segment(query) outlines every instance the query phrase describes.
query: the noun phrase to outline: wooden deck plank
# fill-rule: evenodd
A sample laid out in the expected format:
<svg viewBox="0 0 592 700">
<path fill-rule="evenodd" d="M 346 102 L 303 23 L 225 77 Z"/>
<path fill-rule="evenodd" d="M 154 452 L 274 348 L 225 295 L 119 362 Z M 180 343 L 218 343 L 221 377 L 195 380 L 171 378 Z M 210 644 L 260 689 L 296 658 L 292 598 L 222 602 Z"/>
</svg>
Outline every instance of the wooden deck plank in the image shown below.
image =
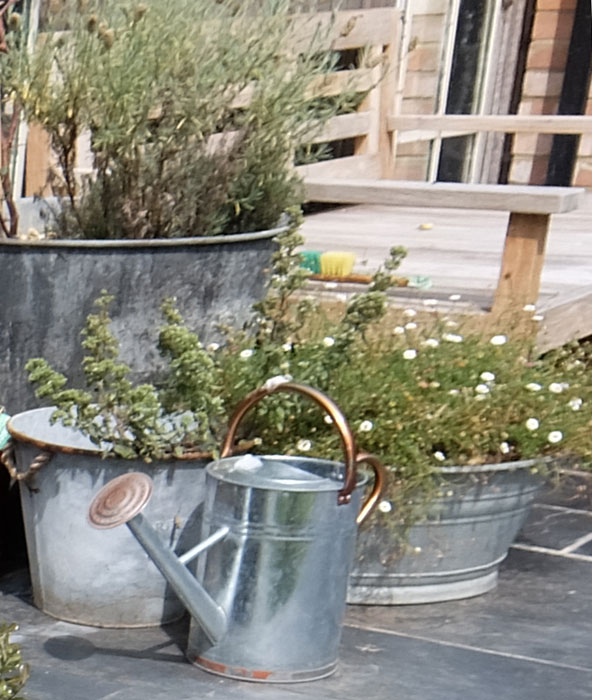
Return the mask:
<svg viewBox="0 0 592 700">
<path fill-rule="evenodd" d="M 544 301 L 539 306 L 539 312 L 545 318 L 537 341 L 537 346 L 541 352 L 560 346 L 572 340 L 592 335 L 592 285 L 585 291 L 579 290 L 565 294 L 553 299 Z"/>
<path fill-rule="evenodd" d="M 375 179 L 381 176 L 381 166 L 379 154 L 367 154 L 365 155 L 357 155 L 322 161 L 306 165 L 297 166 L 296 170 L 300 176 L 304 178 L 311 177 L 334 177 L 345 171 L 358 178 L 362 178 Z"/>
<path fill-rule="evenodd" d="M 592 132 L 592 116 L 536 115 L 391 115 L 388 119 L 388 127 L 392 130 L 426 131 L 445 132 L 452 131 L 479 132 L 522 133 L 532 132 L 554 134 L 579 134 Z"/>
<path fill-rule="evenodd" d="M 291 45 L 296 49 L 308 47 L 312 38 L 327 37 L 327 44 L 337 50 L 343 50 L 361 48 L 370 45 L 389 45 L 393 39 L 391 31 L 393 14 L 397 18 L 400 12 L 392 8 L 379 8 L 369 11 L 360 10 L 341 11 L 336 15 L 332 12 L 323 12 L 299 16 L 295 15 L 292 21 L 294 29 L 294 40 Z"/>
<path fill-rule="evenodd" d="M 393 207 L 374 205 L 340 207 L 306 217 L 302 231 L 306 241 L 305 248 L 313 250 L 344 250 L 356 252 L 355 272 L 370 273 L 377 268 L 394 245 L 402 245 L 408 249 L 408 255 L 398 272 L 403 276 L 430 276 L 433 286 L 426 292 L 408 289 L 395 290 L 395 300 L 402 305 L 422 306 L 422 298 L 433 297 L 447 302 L 450 295 L 461 294 L 461 304 L 481 308 L 491 306 L 498 279 L 501 258 L 508 221 L 508 214 L 496 211 L 477 212 L 458 209 L 430 209 L 418 207 Z M 592 334 L 592 193 L 585 195 L 582 207 L 576 211 L 552 216 L 537 308 L 545 318 L 541 325 L 541 347 L 545 349 L 568 339 Z M 431 228 L 423 230 L 418 227 L 423 224 L 432 224 Z"/>
</svg>

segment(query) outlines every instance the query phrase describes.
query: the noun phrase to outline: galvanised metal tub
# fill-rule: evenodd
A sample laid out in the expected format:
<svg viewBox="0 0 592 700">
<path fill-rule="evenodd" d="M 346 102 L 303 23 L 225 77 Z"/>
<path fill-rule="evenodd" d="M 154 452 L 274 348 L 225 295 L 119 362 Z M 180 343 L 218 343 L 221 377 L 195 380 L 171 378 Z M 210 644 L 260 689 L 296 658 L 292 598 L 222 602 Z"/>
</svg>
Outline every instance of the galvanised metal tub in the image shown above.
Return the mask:
<svg viewBox="0 0 592 700">
<path fill-rule="evenodd" d="M 532 502 L 545 482 L 538 470 L 540 459 L 500 464 L 463 467 L 443 467 L 440 471 L 442 479 L 441 495 L 431 503 L 425 518 L 411 526 L 406 533 L 406 542 L 397 541 L 397 529 L 375 523 L 359 532 L 355 561 L 348 586 L 348 603 L 378 605 L 424 603 L 473 597 L 493 589 L 497 583 L 499 565 L 507 555 L 509 548 L 526 519 Z"/>
<path fill-rule="evenodd" d="M 40 454 L 51 456 L 29 479 L 20 482 L 21 498 L 35 605 L 49 615 L 69 622 L 104 627 L 135 627 L 157 625 L 179 618 L 185 609 L 150 559 L 125 528 L 102 533 L 91 527 L 87 519 L 88 502 L 101 487 L 116 476 L 133 471 L 145 472 L 155 481 L 155 494 L 146 511 L 164 541 L 177 552 L 185 551 L 199 540 L 201 508 L 203 504 L 206 460 L 177 460 L 147 464 L 140 460 L 102 459 L 96 447 L 80 433 L 48 421 L 54 408 L 42 408 L 17 414 L 10 419 L 8 427 L 14 442 L 17 471 L 24 472 Z"/>
<path fill-rule="evenodd" d="M 267 231 L 215 236 L 199 236 L 184 238 L 144 240 L 0 240 L 0 297 L 3 303 L 0 307 L 0 380 L 2 384 L 2 403 L 8 412 L 14 414 L 36 404 L 33 389 L 27 380 L 24 364 L 32 357 L 42 356 L 59 371 L 67 374 L 73 383 L 82 381 L 80 333 L 96 299 L 106 289 L 114 298 L 111 310 L 113 332 L 119 338 L 122 361 L 130 366 L 134 377 L 140 381 L 150 379 L 162 363 L 157 348 L 158 329 L 163 325 L 161 306 L 165 298 L 174 297 L 188 326 L 198 333 L 203 344 L 220 339 L 219 324 L 241 327 L 252 315 L 252 305 L 263 297 L 272 254 L 277 249 L 275 238 L 284 228 Z M 20 211 L 35 225 L 34 211 L 47 203 L 24 202 Z"/>
</svg>

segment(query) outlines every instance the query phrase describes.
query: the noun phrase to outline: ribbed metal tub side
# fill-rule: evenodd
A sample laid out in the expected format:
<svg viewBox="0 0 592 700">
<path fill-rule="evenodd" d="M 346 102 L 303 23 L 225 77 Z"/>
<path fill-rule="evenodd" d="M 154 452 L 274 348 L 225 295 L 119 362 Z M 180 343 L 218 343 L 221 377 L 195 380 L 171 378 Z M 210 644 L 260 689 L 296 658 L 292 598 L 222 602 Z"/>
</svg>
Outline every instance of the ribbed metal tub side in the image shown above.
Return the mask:
<svg viewBox="0 0 592 700">
<path fill-rule="evenodd" d="M 354 564 L 348 589 L 348 602 L 354 604 L 408 604 L 433 602 L 471 597 L 487 592 L 496 586 L 499 566 L 507 555 L 510 546 L 526 519 L 532 502 L 541 489 L 544 481 L 536 470 L 537 462 L 532 460 L 477 468 L 454 468 L 442 473 L 444 495 L 434 500 L 425 518 L 411 526 L 407 533 L 407 540 L 399 552 L 395 553 L 401 543 L 396 542 L 396 534 L 386 527 L 371 527 L 359 533 Z"/>
</svg>

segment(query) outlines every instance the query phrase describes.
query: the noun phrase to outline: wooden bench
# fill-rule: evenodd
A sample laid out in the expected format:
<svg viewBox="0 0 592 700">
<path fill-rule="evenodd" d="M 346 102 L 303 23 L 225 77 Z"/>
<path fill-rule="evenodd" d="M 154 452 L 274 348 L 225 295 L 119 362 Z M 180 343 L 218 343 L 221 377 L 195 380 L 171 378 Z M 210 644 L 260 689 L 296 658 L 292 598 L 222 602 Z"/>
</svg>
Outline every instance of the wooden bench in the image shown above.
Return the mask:
<svg viewBox="0 0 592 700">
<path fill-rule="evenodd" d="M 493 314 L 521 308 L 527 304 L 535 304 L 538 298 L 550 220 L 551 215 L 576 210 L 580 205 L 586 191 L 582 188 L 448 183 L 436 183 L 338 178 L 317 178 L 310 176 L 305 179 L 306 196 L 308 201 L 329 203 L 386 205 L 428 208 L 452 208 L 506 211 L 510 213 L 499 277 L 492 308 Z"/>
</svg>

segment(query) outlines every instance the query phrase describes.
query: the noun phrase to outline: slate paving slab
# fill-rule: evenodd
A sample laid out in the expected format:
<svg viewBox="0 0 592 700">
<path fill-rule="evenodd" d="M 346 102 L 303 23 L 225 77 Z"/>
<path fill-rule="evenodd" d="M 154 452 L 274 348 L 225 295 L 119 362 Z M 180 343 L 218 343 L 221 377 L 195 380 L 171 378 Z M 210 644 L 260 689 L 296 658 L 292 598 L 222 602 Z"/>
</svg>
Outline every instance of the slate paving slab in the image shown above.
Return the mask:
<svg viewBox="0 0 592 700">
<path fill-rule="evenodd" d="M 348 612 L 347 623 L 380 630 L 391 630 L 416 638 L 469 647 L 489 653 L 505 654 L 592 671 L 592 655 L 589 650 L 592 636 L 592 563 L 579 561 L 537 553 L 512 550 L 501 570 L 498 587 L 486 595 L 464 600 L 425 605 L 401 606 L 388 608 L 352 606 Z"/>
<path fill-rule="evenodd" d="M 575 548 L 575 553 L 587 555 L 592 557 L 592 538 L 591 540 L 581 545 L 576 549 Z"/>
<path fill-rule="evenodd" d="M 592 513 L 583 511 L 572 511 L 555 506 L 550 506 L 543 504 L 538 504 L 533 507 L 530 517 L 523 528 L 517 541 L 521 543 L 561 550 L 569 546 L 579 539 L 592 534 Z"/>
</svg>

